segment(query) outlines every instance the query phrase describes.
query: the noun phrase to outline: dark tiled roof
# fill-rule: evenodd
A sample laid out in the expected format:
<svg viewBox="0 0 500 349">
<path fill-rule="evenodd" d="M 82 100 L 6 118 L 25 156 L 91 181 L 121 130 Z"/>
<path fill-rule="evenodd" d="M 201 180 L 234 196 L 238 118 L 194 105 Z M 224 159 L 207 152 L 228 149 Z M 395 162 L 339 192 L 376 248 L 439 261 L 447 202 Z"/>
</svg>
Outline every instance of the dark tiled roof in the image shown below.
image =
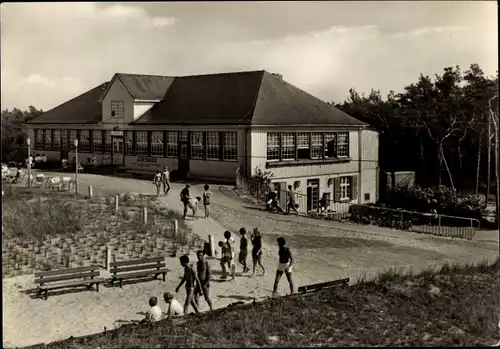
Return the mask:
<svg viewBox="0 0 500 349">
<path fill-rule="evenodd" d="M 160 100 L 164 97 L 165 93 L 174 80 L 175 78 L 171 77 L 154 75 L 126 74 L 119 73 L 115 75 L 123 84 L 135 100 Z"/>
<path fill-rule="evenodd" d="M 286 82 L 281 78 L 264 71 L 247 72 L 177 77 L 168 90 L 162 102 L 154 106 L 132 124 L 233 124 L 256 125 L 305 125 L 324 124 L 362 126 L 365 124 L 323 101 Z"/>
<path fill-rule="evenodd" d="M 102 118 L 102 108 L 99 100 L 108 87 L 109 81 L 102 84 L 56 107 L 41 114 L 26 122 L 28 124 L 44 124 L 48 123 L 69 124 L 97 124 L 101 122 Z"/>
<path fill-rule="evenodd" d="M 133 124 L 176 124 L 180 123 L 191 124 L 223 124 L 227 123 L 234 124 L 250 122 L 264 71 L 246 72 L 177 77 L 169 88 L 162 101 L 153 107 L 137 120 Z"/>
</svg>

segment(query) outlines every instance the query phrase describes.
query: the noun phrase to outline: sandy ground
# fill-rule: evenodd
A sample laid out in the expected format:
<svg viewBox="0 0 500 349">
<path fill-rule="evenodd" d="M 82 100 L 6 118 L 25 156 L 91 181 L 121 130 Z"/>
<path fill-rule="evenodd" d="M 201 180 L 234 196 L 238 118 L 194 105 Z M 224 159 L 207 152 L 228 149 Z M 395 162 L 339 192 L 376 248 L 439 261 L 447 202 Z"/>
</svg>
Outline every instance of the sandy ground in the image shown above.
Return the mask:
<svg viewBox="0 0 500 349">
<path fill-rule="evenodd" d="M 482 232 L 472 241 L 444 238 L 372 227 L 365 227 L 272 214 L 260 211 L 225 194 L 213 185 L 212 219 L 187 220 L 187 224 L 205 240 L 211 233 L 216 241 L 222 240 L 225 229 L 236 231 L 243 226 L 249 230 L 258 225 L 264 236 L 263 261 L 267 273 L 262 277 L 259 268 L 254 278 L 241 274 L 242 266 L 237 266 L 236 280 L 219 282 L 220 268 L 217 260 L 210 260 L 215 280 L 211 284 L 211 296 L 215 309 L 234 302 L 258 300 L 270 296 L 276 268 L 277 250 L 275 241 L 278 236 L 285 236 L 295 256 L 294 279 L 296 286 L 346 277 L 350 277 L 353 282 L 363 275 L 372 275 L 382 270 L 393 267 L 418 270 L 432 266 L 439 266 L 446 262 L 460 263 L 473 262 L 486 258 L 492 260 L 498 256 L 498 233 Z M 148 309 L 148 298 L 153 295 L 159 297 L 161 310 L 166 311 L 166 306 L 162 298 L 163 291 L 173 291 L 179 282 L 182 271 L 177 258 L 167 258 L 167 265 L 173 271 L 167 275 L 167 281 L 150 281 L 124 285 L 123 289 L 100 287 L 100 292 L 71 290 L 64 292 L 49 294 L 48 301 L 34 298 L 25 291 L 33 288 L 33 274 L 3 279 L 3 347 L 24 346 L 90 334 L 113 328 L 133 320 L 140 320 Z M 152 194 L 154 189 L 149 181 L 91 175 L 80 175 L 82 186 L 92 185 L 95 195 L 129 192 Z M 161 204 L 180 211 L 179 193 L 184 184 L 174 183 L 170 196 L 161 199 Z M 282 294 L 288 292 L 288 286 L 284 277 L 278 290 Z M 194 185 L 191 190 L 192 194 L 199 195 L 202 191 L 202 185 Z M 185 293 L 181 289 L 178 298 L 183 302 Z M 202 310 L 208 310 L 206 303 L 201 299 Z"/>
</svg>

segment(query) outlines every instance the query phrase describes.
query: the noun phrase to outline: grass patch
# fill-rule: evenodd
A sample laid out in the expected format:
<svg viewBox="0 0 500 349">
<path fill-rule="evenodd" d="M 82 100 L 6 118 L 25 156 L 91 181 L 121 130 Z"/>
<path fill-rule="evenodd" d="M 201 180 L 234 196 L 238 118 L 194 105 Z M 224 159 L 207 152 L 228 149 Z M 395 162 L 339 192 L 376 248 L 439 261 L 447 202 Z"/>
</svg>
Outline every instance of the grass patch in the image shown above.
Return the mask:
<svg viewBox="0 0 500 349">
<path fill-rule="evenodd" d="M 32 273 L 37 270 L 47 270 L 87 265 L 93 263 L 104 265 L 106 246 L 112 246 L 115 261 L 163 255 L 183 249 L 188 251 L 200 247 L 202 243 L 201 239 L 189 230 L 176 212 L 159 206 L 152 197 L 125 195 L 119 200 L 120 212 L 114 212 L 115 197 L 96 197 L 89 200 L 75 194 L 39 189 L 31 189 L 13 186 L 4 186 L 2 250 L 3 277 Z M 179 233 L 174 235 L 171 222 L 174 218 L 179 220 Z M 148 222 L 143 224 L 143 207 L 148 208 Z"/>
<path fill-rule="evenodd" d="M 500 310 L 498 283 L 500 265 L 499 261 L 491 265 L 484 264 L 462 267 L 445 265 L 441 270 L 429 270 L 417 275 L 398 275 L 395 270 L 386 271 L 376 279 L 364 281 L 348 288 L 324 290 L 307 296 L 298 295 L 287 297 L 176 319 L 173 324 L 165 320 L 152 325 L 127 325 L 117 329 L 90 336 L 51 343 L 43 347 L 54 349 L 64 348 L 133 347 L 286 347 L 336 346 L 475 346 L 490 345 L 498 341 L 498 325 Z"/>
</svg>

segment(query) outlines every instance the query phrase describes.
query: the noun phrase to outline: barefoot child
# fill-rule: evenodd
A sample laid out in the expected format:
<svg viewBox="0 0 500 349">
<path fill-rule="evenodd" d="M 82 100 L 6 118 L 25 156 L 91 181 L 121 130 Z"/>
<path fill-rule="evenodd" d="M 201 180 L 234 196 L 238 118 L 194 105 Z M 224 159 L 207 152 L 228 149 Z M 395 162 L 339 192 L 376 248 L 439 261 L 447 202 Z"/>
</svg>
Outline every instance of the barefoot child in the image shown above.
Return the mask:
<svg viewBox="0 0 500 349">
<path fill-rule="evenodd" d="M 265 273 L 265 270 L 261 262 L 262 254 L 262 237 L 258 229 L 259 228 L 254 228 L 253 233 L 251 237 L 251 241 L 253 246 L 252 251 L 252 255 L 253 269 L 252 276 L 254 276 L 257 263 L 262 269 L 262 275 L 266 274 Z"/>
<path fill-rule="evenodd" d="M 162 181 L 162 175 L 160 170 L 157 170 L 157 171 L 154 176 L 153 180 L 153 184 L 156 186 L 157 191 L 157 195 L 159 198 L 160 194 Z"/>
<path fill-rule="evenodd" d="M 225 242 L 219 242 L 219 246 L 221 247 L 221 259 L 220 261 L 222 269 L 222 274 L 221 279 L 227 279 L 226 263 L 231 272 L 232 279 L 236 278 L 235 277 L 235 266 L 233 262 L 234 252 L 232 247 L 230 243 L 231 235 L 229 231 L 224 232 Z"/>
<path fill-rule="evenodd" d="M 209 289 L 211 276 L 211 272 L 210 267 L 207 260 L 205 260 L 203 250 L 199 250 L 197 253 L 198 260 L 197 263 L 197 274 L 200 281 L 200 286 L 195 291 L 195 301 L 199 308 L 199 299 L 200 295 L 204 295 L 205 300 L 209 306 L 210 310 L 213 310 L 212 302 L 209 295 Z"/>
<path fill-rule="evenodd" d="M 292 277 L 292 271 L 293 259 L 292 254 L 290 250 L 286 245 L 286 240 L 282 237 L 278 237 L 277 241 L 279 248 L 278 254 L 279 256 L 279 261 L 274 284 L 273 293 L 272 295 L 275 296 L 278 288 L 279 282 L 283 273 L 285 274 L 289 283 L 291 293 L 292 295 L 294 291 L 294 287 Z"/>
<path fill-rule="evenodd" d="M 212 194 L 209 190 L 209 185 L 205 185 L 204 188 L 203 199 L 203 203 L 205 210 L 205 218 L 209 218 L 210 212 L 209 208 L 210 204 L 210 199 Z"/>
<path fill-rule="evenodd" d="M 189 305 L 191 305 L 197 314 L 199 310 L 194 300 L 194 291 L 197 286 L 200 282 L 196 273 L 192 266 L 189 262 L 189 258 L 186 254 L 180 257 L 180 261 L 181 265 L 184 269 L 184 275 L 180 283 L 176 289 L 177 294 L 181 286 L 185 283 L 186 293 L 186 299 L 184 305 L 184 314 L 188 314 Z"/>
<path fill-rule="evenodd" d="M 149 300 L 150 309 L 143 320 L 140 321 L 140 323 L 147 323 L 145 322 L 152 323 L 161 320 L 162 316 L 162 312 L 160 307 L 157 305 L 158 301 L 157 297 L 152 296 Z"/>
<path fill-rule="evenodd" d="M 247 266 L 246 259 L 247 261 L 248 247 L 248 240 L 246 236 L 246 229 L 242 227 L 239 231 L 241 235 L 240 243 L 239 262 L 243 267 L 243 273 L 245 273 L 249 271 L 250 270 Z"/>
<path fill-rule="evenodd" d="M 173 294 L 169 292 L 165 292 L 164 295 L 164 299 L 165 301 L 168 305 L 167 315 L 166 319 L 170 319 L 171 317 L 184 315 L 184 311 L 183 307 L 175 298 Z"/>
</svg>

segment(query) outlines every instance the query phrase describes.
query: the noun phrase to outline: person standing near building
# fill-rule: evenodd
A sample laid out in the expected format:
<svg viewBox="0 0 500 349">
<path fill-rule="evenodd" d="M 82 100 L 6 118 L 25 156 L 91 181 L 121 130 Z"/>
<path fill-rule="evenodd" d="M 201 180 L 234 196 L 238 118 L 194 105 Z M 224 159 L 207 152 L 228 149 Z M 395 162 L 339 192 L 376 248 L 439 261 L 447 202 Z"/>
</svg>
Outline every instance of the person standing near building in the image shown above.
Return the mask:
<svg viewBox="0 0 500 349">
<path fill-rule="evenodd" d="M 184 206 L 183 217 L 185 220 L 187 213 L 190 195 L 189 191 L 190 185 L 188 184 L 186 184 L 185 188 L 181 191 L 180 195 L 180 199 Z"/>
<path fill-rule="evenodd" d="M 203 199 L 203 203 L 205 210 L 205 218 L 209 218 L 210 212 L 209 208 L 211 201 L 211 197 L 212 193 L 209 190 L 209 185 L 206 184 L 204 187 Z"/>
<path fill-rule="evenodd" d="M 278 252 L 279 258 L 278 268 L 276 274 L 272 295 L 275 296 L 279 285 L 279 282 L 284 272 L 289 283 L 291 294 L 293 294 L 294 290 L 294 286 L 292 278 L 292 271 L 293 259 L 292 254 L 290 250 L 286 245 L 286 240 L 282 237 L 278 237 L 277 241 L 279 248 Z"/>
<path fill-rule="evenodd" d="M 286 213 L 288 214 L 290 213 L 290 209 L 291 209 L 296 213 L 297 217 L 299 214 L 296 207 L 296 196 L 294 191 L 291 185 L 288 185 L 288 198 L 287 202 Z"/>
<path fill-rule="evenodd" d="M 171 186 L 170 185 L 170 173 L 167 166 L 166 165 L 162 173 L 162 178 L 164 194 L 167 195 L 170 190 Z"/>
<path fill-rule="evenodd" d="M 161 196 L 160 195 L 162 179 L 161 178 L 161 171 L 158 169 L 154 176 L 153 181 L 153 183 L 156 187 L 157 193 L 157 197 Z"/>
</svg>

